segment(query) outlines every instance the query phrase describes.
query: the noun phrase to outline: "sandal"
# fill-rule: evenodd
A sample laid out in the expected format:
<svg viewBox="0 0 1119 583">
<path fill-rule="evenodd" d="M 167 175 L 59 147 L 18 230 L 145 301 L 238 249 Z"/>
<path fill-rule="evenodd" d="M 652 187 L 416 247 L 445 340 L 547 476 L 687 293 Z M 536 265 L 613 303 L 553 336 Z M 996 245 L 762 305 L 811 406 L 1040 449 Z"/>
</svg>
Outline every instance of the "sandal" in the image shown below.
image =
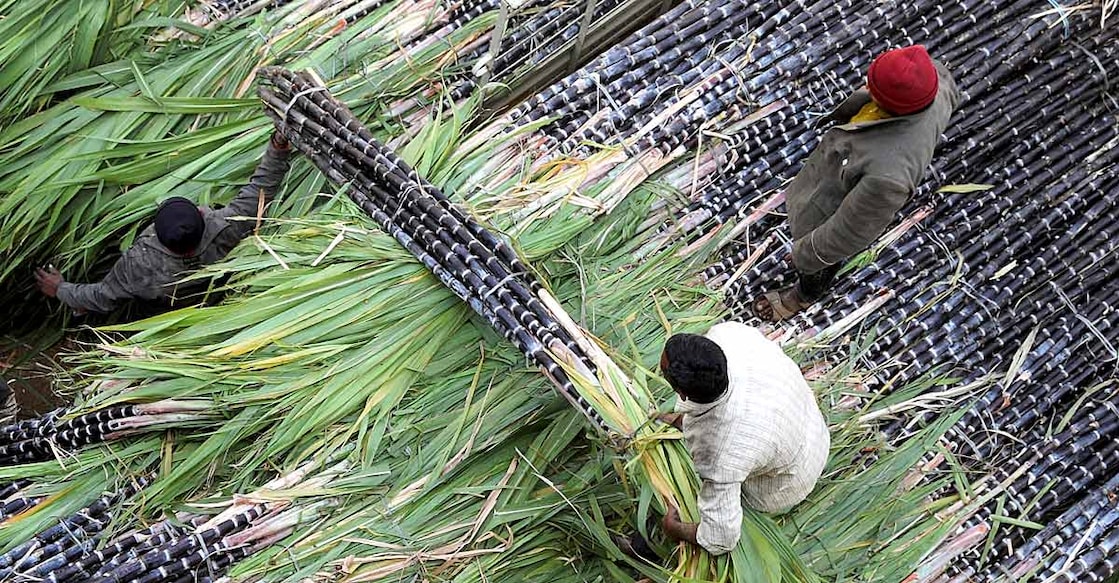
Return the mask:
<svg viewBox="0 0 1119 583">
<path fill-rule="evenodd" d="M 755 300 L 752 305 L 755 316 L 761 319 L 773 322 L 779 322 L 789 318 L 806 308 L 796 298 L 797 293 L 793 285 L 779 290 L 775 290 L 764 293 L 762 297 Z M 762 311 L 767 303 L 771 313 L 767 316 L 763 316 Z"/>
</svg>

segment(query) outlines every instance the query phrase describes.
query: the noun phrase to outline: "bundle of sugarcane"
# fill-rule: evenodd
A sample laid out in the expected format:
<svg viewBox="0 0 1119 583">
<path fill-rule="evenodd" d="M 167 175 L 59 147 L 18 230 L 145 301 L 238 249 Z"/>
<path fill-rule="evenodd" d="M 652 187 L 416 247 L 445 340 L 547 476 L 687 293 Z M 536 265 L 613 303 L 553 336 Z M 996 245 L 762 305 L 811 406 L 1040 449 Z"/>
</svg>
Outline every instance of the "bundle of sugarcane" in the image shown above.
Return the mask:
<svg viewBox="0 0 1119 583">
<path fill-rule="evenodd" d="M 1100 311 L 1088 307 L 1074 317 L 1065 311 L 1049 324 L 1056 332 L 1036 341 L 1031 333 L 1025 334 L 1025 350 L 1018 349 L 1025 358 L 1017 363 L 1013 382 L 1006 382 L 981 398 L 949 436 L 959 455 L 974 467 L 1025 467 L 1026 473 L 1005 484 L 1003 498 L 980 510 L 973 524 L 995 516 L 1028 516 L 1031 521 L 1044 523 L 1061 512 L 1070 500 L 1076 500 L 1106 476 L 1115 462 L 1115 393 L 1096 379 L 1108 378 L 1110 365 L 1102 364 L 1082 339 L 1114 326 L 1114 317 L 1100 317 Z M 1003 527 L 998 544 L 1014 549 L 1033 536 L 1028 528 Z M 961 557 L 962 566 L 974 570 L 983 565 L 998 564 L 999 553 L 975 550 Z M 1105 297 L 1118 291 L 1114 284 L 1093 289 L 1093 297 Z M 1114 333 L 1098 338 L 1105 346 L 1116 341 Z M 1081 403 L 1089 396 L 1099 396 L 1101 401 Z M 1074 548 L 1067 546 L 1059 550 L 1068 555 Z"/>
<path fill-rule="evenodd" d="M 550 295 L 507 243 L 451 203 L 449 199 L 371 135 L 346 108 L 309 77 L 278 68 L 261 71 L 261 96 L 272 116 L 296 146 L 336 183 L 350 186 L 349 196 L 369 215 L 475 311 L 537 363 L 556 384 L 558 390 L 596 426 L 605 429 L 603 420 L 576 390 L 559 361 L 581 369 L 580 374 L 593 375 L 595 364 L 570 330 L 560 322 Z"/>
<path fill-rule="evenodd" d="M 210 517 L 185 515 L 176 517 L 175 523 L 186 523 L 180 527 L 167 520 L 137 532 L 128 533 L 109 542 L 108 546 L 98 552 L 82 554 L 82 562 L 48 572 L 47 577 L 52 581 L 88 581 L 100 583 L 179 581 L 194 581 L 204 578 L 217 579 L 236 563 L 288 536 L 300 525 L 318 520 L 333 501 L 325 500 L 303 505 L 275 502 L 254 502 L 251 495 L 244 501 L 233 502 L 223 513 Z M 300 487 L 318 487 L 336 476 L 338 472 L 333 471 L 303 482 Z"/>
<path fill-rule="evenodd" d="M 42 416 L 13 423 L 0 427 L 0 467 L 10 466 L 46 460 L 65 455 L 91 444 L 114 440 L 142 433 L 161 430 L 170 426 L 186 426 L 211 416 L 212 403 L 205 401 L 179 400 L 166 400 L 150 403 L 117 405 L 89 412 L 73 411 L 58 409 Z"/>
</svg>

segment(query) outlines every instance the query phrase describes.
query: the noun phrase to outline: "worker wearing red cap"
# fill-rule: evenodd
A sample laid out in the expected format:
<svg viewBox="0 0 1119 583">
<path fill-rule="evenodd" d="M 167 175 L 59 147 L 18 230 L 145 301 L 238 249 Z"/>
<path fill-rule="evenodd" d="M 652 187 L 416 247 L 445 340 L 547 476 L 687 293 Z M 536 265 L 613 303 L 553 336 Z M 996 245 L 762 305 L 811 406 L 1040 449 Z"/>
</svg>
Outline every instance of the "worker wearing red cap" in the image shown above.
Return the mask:
<svg viewBox="0 0 1119 583">
<path fill-rule="evenodd" d="M 917 45 L 886 52 L 875 59 L 868 70 L 866 87 L 856 91 L 821 122 L 841 122 L 824 133 L 818 145 L 785 192 L 790 228 L 794 243 L 791 258 L 798 275 L 797 284 L 767 293 L 754 302 L 754 311 L 760 318 L 776 321 L 788 318 L 820 299 L 846 259 L 862 251 L 883 233 L 921 181 L 938 142 L 960 97 L 952 76 L 942 64 L 932 59 L 924 47 Z"/>
</svg>

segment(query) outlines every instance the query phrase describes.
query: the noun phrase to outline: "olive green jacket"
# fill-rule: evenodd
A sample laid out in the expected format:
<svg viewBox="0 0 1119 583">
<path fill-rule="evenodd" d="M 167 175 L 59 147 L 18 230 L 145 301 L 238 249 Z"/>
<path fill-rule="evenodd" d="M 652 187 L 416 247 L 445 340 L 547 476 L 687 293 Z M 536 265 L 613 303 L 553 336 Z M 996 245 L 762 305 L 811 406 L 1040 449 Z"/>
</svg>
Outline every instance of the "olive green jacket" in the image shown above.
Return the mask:
<svg viewBox="0 0 1119 583">
<path fill-rule="evenodd" d="M 256 222 L 250 220 L 232 221 L 231 217 L 256 217 L 262 192 L 266 205 L 277 192 L 289 168 L 289 151 L 269 146 L 250 181 L 227 206 L 217 210 L 203 208 L 204 233 L 196 252 L 190 257 L 180 256 L 166 248 L 158 239 L 152 225 L 143 230 L 134 243 L 115 264 L 102 281 L 88 284 L 61 283 L 57 293 L 58 299 L 77 312 L 105 313 L 113 311 L 127 301 L 135 300 L 159 304 L 166 308 L 173 307 L 181 298 L 206 291 L 208 280 L 181 281 L 193 271 L 204 265 L 215 263 L 225 257 L 242 239 L 253 231 Z"/>
<path fill-rule="evenodd" d="M 837 263 L 865 249 L 883 233 L 920 183 L 932 159 L 935 146 L 959 100 L 959 92 L 951 75 L 941 63 L 935 62 L 939 77 L 938 93 L 930 107 L 915 114 L 859 123 L 843 123 L 827 130 L 801 170 L 786 189 L 786 201 L 791 233 L 794 240 L 792 259 L 798 272 L 810 274 Z M 828 120 L 846 122 L 871 100 L 868 90 L 862 89 L 855 92 L 828 116 Z"/>
</svg>

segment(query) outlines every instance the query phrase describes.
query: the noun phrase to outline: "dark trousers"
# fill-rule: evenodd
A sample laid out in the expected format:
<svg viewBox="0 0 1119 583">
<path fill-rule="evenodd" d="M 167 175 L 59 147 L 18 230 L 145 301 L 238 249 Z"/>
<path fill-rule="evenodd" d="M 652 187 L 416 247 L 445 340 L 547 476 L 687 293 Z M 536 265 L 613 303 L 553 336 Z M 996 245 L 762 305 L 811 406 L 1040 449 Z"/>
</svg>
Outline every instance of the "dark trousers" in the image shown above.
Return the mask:
<svg viewBox="0 0 1119 583">
<path fill-rule="evenodd" d="M 810 303 L 816 301 L 823 296 L 835 278 L 842 265 L 841 263 L 837 263 L 812 274 L 798 273 L 798 281 L 797 288 L 802 300 Z"/>
</svg>

